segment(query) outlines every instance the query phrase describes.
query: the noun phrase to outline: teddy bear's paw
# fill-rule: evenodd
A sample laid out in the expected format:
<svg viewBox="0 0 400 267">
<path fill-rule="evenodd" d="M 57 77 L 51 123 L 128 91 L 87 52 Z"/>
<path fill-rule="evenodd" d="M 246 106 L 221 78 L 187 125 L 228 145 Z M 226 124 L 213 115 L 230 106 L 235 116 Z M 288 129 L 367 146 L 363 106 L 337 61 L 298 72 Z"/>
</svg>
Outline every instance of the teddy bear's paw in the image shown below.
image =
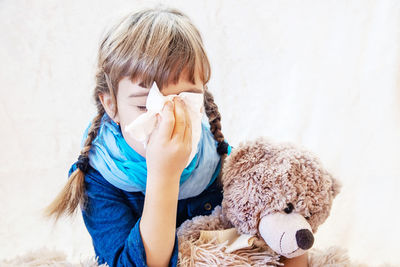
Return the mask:
<svg viewBox="0 0 400 267">
<path fill-rule="evenodd" d="M 177 230 L 177 234 L 178 238 L 187 238 L 192 237 L 198 239 L 200 235 L 200 230 L 216 230 L 225 229 L 225 224 L 221 218 L 222 214 L 221 210 L 221 206 L 216 206 L 213 211 L 211 215 L 200 215 L 193 218 L 182 223 Z"/>
<path fill-rule="evenodd" d="M 246 262 L 252 266 L 283 266 L 283 263 L 279 262 L 281 256 L 277 254 L 271 250 L 270 249 L 266 250 L 263 248 L 254 246 L 251 248 L 247 248 L 238 250 L 234 252 L 233 253 L 241 257 Z"/>
<path fill-rule="evenodd" d="M 258 248 L 249 248 L 237 250 L 231 253 L 225 253 L 226 243 L 222 243 L 213 242 L 203 243 L 198 240 L 191 243 L 187 241 L 183 244 L 181 244 L 178 256 L 178 266 L 249 266 L 282 266 L 283 264 L 279 262 L 279 255 L 272 255 L 265 251 L 262 251 Z"/>
<path fill-rule="evenodd" d="M 231 237 L 236 238 L 234 242 L 240 240 L 236 237 L 241 237 L 246 235 L 237 235 L 235 228 L 230 229 L 222 230 L 200 230 L 202 234 L 199 239 L 191 238 L 181 239 L 179 245 L 179 266 L 279 266 L 284 264 L 279 262 L 279 255 L 270 250 L 265 250 L 260 247 L 256 247 L 253 243 L 243 246 L 238 246 L 232 251 L 228 250 L 232 246 Z M 250 239 L 245 239 L 249 241 L 255 237 L 250 237 Z"/>
</svg>

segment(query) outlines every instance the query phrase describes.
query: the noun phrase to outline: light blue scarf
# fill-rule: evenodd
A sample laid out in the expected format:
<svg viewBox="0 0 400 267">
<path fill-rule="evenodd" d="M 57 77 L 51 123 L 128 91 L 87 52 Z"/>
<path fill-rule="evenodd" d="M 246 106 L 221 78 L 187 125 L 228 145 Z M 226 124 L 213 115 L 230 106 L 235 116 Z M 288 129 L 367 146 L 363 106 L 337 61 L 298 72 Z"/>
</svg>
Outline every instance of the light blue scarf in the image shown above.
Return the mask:
<svg viewBox="0 0 400 267">
<path fill-rule="evenodd" d="M 89 154 L 89 164 L 99 172 L 110 183 L 120 189 L 131 192 L 141 192 L 145 195 L 147 174 L 147 168 L 146 159 L 129 146 L 123 137 L 120 127 L 105 113 L 101 120 L 101 125 L 99 129 L 98 134 L 93 141 Z M 178 199 L 184 199 L 196 196 L 205 190 L 216 178 L 219 173 L 221 166 L 221 158 L 216 149 L 218 144 L 210 130 L 210 126 L 206 116 L 203 116 L 202 122 L 202 131 L 196 154 L 189 165 L 183 170 L 180 180 L 180 186 Z M 82 147 L 86 139 L 91 124 L 90 122 L 83 136 L 81 145 Z"/>
</svg>

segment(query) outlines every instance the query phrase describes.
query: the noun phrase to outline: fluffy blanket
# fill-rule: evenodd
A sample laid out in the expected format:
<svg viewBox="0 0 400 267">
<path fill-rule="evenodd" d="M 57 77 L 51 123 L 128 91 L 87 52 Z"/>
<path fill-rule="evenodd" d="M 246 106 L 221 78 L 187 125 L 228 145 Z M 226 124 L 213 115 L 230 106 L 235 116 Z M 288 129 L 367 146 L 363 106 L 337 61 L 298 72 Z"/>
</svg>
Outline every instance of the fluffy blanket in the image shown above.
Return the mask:
<svg viewBox="0 0 400 267">
<path fill-rule="evenodd" d="M 221 214 L 221 207 L 218 205 L 210 216 L 198 216 L 190 220 L 184 222 L 177 230 L 179 246 L 179 266 L 277 266 L 281 266 L 279 259 L 263 242 L 256 241 L 253 247 L 238 250 L 231 253 L 225 253 L 226 244 L 214 242 L 205 242 L 200 238 L 200 230 L 218 230 L 232 227 L 229 223 L 223 220 Z M 62 252 L 43 248 L 38 250 L 26 253 L 13 259 L 0 261 L 0 266 L 5 267 L 13 267 L 17 266 L 26 267 L 46 267 L 50 266 L 59 267 L 105 267 L 109 266 L 105 264 L 98 266 L 95 258 L 93 257 L 83 260 L 79 263 L 72 263 L 68 261 L 66 255 Z M 325 250 L 310 249 L 309 253 L 309 267 L 364 267 L 368 265 L 358 264 L 350 261 L 346 250 L 336 247 L 332 247 Z"/>
<path fill-rule="evenodd" d="M 51 250 L 46 248 L 42 248 L 37 250 L 26 253 L 9 260 L 0 261 L 0 266 L 3 267 L 50 267 L 48 266 L 57 267 L 108 267 L 108 265 L 98 265 L 96 259 L 93 257 L 83 260 L 79 263 L 72 263 L 68 261 L 65 253 L 55 250 Z"/>
</svg>

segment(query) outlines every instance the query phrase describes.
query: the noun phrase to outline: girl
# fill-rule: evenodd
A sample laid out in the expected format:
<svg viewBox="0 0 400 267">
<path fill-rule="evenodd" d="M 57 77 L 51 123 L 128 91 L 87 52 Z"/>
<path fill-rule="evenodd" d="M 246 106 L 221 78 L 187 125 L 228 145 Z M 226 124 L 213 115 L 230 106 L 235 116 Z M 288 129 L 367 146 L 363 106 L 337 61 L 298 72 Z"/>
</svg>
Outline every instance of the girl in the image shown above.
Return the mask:
<svg viewBox="0 0 400 267">
<path fill-rule="evenodd" d="M 210 78 L 210 65 L 204 49 L 200 34 L 189 18 L 176 9 L 156 8 L 133 13 L 125 17 L 108 32 L 100 46 L 94 96 L 97 108 L 97 114 L 84 133 L 81 152 L 77 162 L 72 165 L 69 171 L 69 180 L 57 197 L 47 208 L 47 215 L 58 219 L 62 214 L 72 215 L 79 203 L 84 221 L 92 240 L 99 264 L 106 263 L 111 266 L 176 266 L 178 257 L 178 246 L 176 228 L 184 221 L 198 215 L 208 215 L 216 205 L 220 205 L 222 200 L 222 189 L 219 181 L 223 160 L 230 150 L 221 131 L 221 117 L 211 94 L 206 85 Z M 192 144 L 192 130 L 198 125 L 193 125 L 184 102 L 178 96 L 166 103 L 157 118 L 157 127 L 151 134 L 146 146 L 133 139 L 124 127 L 146 111 L 146 97 L 154 81 L 163 95 L 177 95 L 183 91 L 204 94 L 204 118 L 201 122 L 201 132 L 198 144 Z M 186 167 L 193 146 L 197 149 L 195 156 Z"/>
</svg>

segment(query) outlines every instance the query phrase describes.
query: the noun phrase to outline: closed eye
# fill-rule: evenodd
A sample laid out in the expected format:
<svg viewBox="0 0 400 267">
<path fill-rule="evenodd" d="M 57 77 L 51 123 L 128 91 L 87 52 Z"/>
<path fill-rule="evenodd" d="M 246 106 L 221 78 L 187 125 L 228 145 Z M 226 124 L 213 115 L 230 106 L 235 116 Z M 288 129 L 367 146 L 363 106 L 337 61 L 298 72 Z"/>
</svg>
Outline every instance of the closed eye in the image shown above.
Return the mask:
<svg viewBox="0 0 400 267">
<path fill-rule="evenodd" d="M 146 106 L 137 106 L 139 110 L 143 111 L 147 111 L 147 110 Z"/>
</svg>

